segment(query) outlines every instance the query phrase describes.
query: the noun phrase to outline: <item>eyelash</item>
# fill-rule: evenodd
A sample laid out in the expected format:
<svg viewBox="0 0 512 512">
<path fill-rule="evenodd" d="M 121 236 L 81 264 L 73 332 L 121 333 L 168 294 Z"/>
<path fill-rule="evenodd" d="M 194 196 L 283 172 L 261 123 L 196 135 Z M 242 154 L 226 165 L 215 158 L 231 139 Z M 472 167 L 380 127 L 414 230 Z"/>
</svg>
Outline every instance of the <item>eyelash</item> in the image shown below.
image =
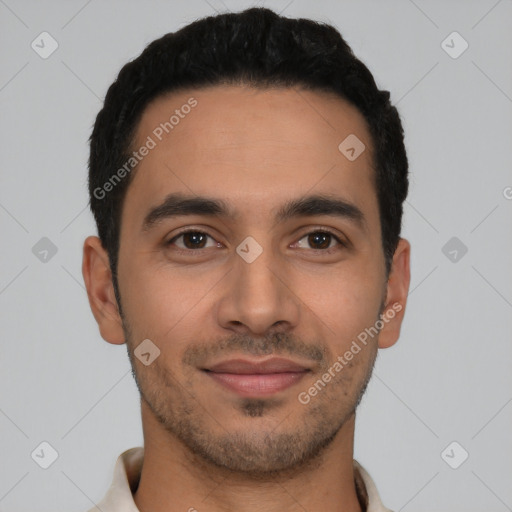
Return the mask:
<svg viewBox="0 0 512 512">
<path fill-rule="evenodd" d="M 347 248 L 348 244 L 344 242 L 333 232 L 327 228 L 318 228 L 302 235 L 298 242 L 309 235 L 321 233 L 330 235 L 342 248 Z M 216 240 L 211 235 L 204 231 L 197 229 L 187 229 L 180 232 L 165 243 L 165 246 L 169 246 L 182 236 L 190 233 L 203 234 L 209 237 L 213 240 Z M 199 253 L 205 248 L 195 249 L 187 249 L 177 248 L 176 252 L 184 254 Z M 319 253 L 329 254 L 340 249 L 335 246 L 325 249 L 309 249 Z"/>
</svg>

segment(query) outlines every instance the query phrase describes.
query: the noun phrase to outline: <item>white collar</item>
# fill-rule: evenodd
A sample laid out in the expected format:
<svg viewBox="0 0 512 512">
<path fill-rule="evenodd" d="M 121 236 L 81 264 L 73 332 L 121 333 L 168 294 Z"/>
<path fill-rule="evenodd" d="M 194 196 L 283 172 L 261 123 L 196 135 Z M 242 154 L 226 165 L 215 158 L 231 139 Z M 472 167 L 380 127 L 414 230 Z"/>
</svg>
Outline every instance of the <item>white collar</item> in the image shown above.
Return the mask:
<svg viewBox="0 0 512 512">
<path fill-rule="evenodd" d="M 98 508 L 101 512 L 140 512 L 133 499 L 133 492 L 137 488 L 141 473 L 144 453 L 144 447 L 135 447 L 125 451 L 120 455 L 116 461 L 112 483 L 105 496 L 96 506 L 87 512 L 98 512 Z M 356 487 L 360 501 L 367 502 L 367 507 L 365 512 L 393 512 L 383 505 L 379 495 L 375 484 L 367 471 L 355 460 L 353 460 L 356 480 Z"/>
</svg>

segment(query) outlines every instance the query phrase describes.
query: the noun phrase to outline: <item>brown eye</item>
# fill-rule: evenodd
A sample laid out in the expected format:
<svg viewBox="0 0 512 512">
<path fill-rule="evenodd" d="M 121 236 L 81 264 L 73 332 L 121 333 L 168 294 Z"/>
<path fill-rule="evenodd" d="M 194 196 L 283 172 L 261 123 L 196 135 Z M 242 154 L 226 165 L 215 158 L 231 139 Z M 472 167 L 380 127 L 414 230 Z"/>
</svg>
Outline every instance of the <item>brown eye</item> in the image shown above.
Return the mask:
<svg viewBox="0 0 512 512">
<path fill-rule="evenodd" d="M 207 236 L 203 233 L 197 232 L 189 232 L 182 235 L 183 239 L 184 245 L 189 249 L 203 248 L 205 244 Z"/>
<path fill-rule="evenodd" d="M 308 242 L 312 248 L 317 249 L 325 249 L 329 247 L 331 240 L 331 235 L 327 233 L 321 232 L 310 234 L 308 236 Z"/>
<path fill-rule="evenodd" d="M 171 245 L 175 244 L 179 249 L 190 250 L 205 249 L 209 237 L 212 241 L 214 239 L 206 233 L 199 231 L 188 231 L 179 234 L 170 240 L 166 245 Z M 176 242 L 181 239 L 183 240 L 179 243 Z M 215 246 L 216 242 L 212 245 Z"/>
<path fill-rule="evenodd" d="M 335 235 L 329 232 L 318 230 L 310 233 L 301 238 L 298 243 L 299 247 L 309 248 L 315 250 L 323 250 L 330 249 L 338 245 L 345 245 Z M 306 243 L 301 241 L 306 240 Z M 331 244 L 335 241 L 334 245 Z"/>
</svg>

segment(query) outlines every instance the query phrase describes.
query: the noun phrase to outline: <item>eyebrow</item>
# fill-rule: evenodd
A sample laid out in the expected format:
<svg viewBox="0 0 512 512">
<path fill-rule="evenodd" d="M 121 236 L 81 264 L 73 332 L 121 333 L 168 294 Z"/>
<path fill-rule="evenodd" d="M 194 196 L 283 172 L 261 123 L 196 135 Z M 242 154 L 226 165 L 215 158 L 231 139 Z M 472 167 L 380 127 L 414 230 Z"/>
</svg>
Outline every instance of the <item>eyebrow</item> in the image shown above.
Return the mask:
<svg viewBox="0 0 512 512">
<path fill-rule="evenodd" d="M 362 210 L 352 203 L 340 198 L 327 195 L 310 195 L 296 200 L 292 200 L 284 204 L 278 211 L 276 215 L 276 222 L 284 221 L 291 218 L 309 216 L 319 216 L 321 215 L 332 216 L 348 220 L 355 224 L 361 229 L 366 229 L 366 220 Z"/>
<path fill-rule="evenodd" d="M 191 196 L 180 193 L 170 193 L 161 204 L 149 210 L 144 219 L 142 227 L 143 231 L 149 231 L 162 220 L 179 216 L 194 215 L 235 219 L 238 215 L 224 200 L 201 196 Z M 278 223 L 292 218 L 318 216 L 323 215 L 337 217 L 351 221 L 359 228 L 364 230 L 366 226 L 366 220 L 362 210 L 355 205 L 341 198 L 322 194 L 317 194 L 289 201 L 280 207 L 275 214 L 275 222 Z"/>
<path fill-rule="evenodd" d="M 148 231 L 159 222 L 165 219 L 178 216 L 193 215 L 202 215 L 212 217 L 235 217 L 234 213 L 225 202 L 219 199 L 197 196 L 188 196 L 181 193 L 173 193 L 166 196 L 161 204 L 151 209 L 146 215 L 143 222 L 143 231 Z"/>
</svg>

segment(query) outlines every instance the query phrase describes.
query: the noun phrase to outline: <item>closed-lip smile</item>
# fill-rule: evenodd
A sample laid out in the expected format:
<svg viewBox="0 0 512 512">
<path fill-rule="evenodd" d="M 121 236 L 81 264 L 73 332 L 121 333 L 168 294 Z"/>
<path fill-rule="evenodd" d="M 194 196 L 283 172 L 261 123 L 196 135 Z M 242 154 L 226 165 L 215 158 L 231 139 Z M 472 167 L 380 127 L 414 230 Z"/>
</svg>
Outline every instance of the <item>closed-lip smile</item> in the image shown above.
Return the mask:
<svg viewBox="0 0 512 512">
<path fill-rule="evenodd" d="M 308 366 L 283 358 L 273 357 L 262 361 L 237 358 L 223 361 L 202 369 L 207 375 L 225 388 L 245 397 L 255 397 L 267 396 L 285 390 L 303 378 L 305 374 L 311 371 Z"/>
</svg>

